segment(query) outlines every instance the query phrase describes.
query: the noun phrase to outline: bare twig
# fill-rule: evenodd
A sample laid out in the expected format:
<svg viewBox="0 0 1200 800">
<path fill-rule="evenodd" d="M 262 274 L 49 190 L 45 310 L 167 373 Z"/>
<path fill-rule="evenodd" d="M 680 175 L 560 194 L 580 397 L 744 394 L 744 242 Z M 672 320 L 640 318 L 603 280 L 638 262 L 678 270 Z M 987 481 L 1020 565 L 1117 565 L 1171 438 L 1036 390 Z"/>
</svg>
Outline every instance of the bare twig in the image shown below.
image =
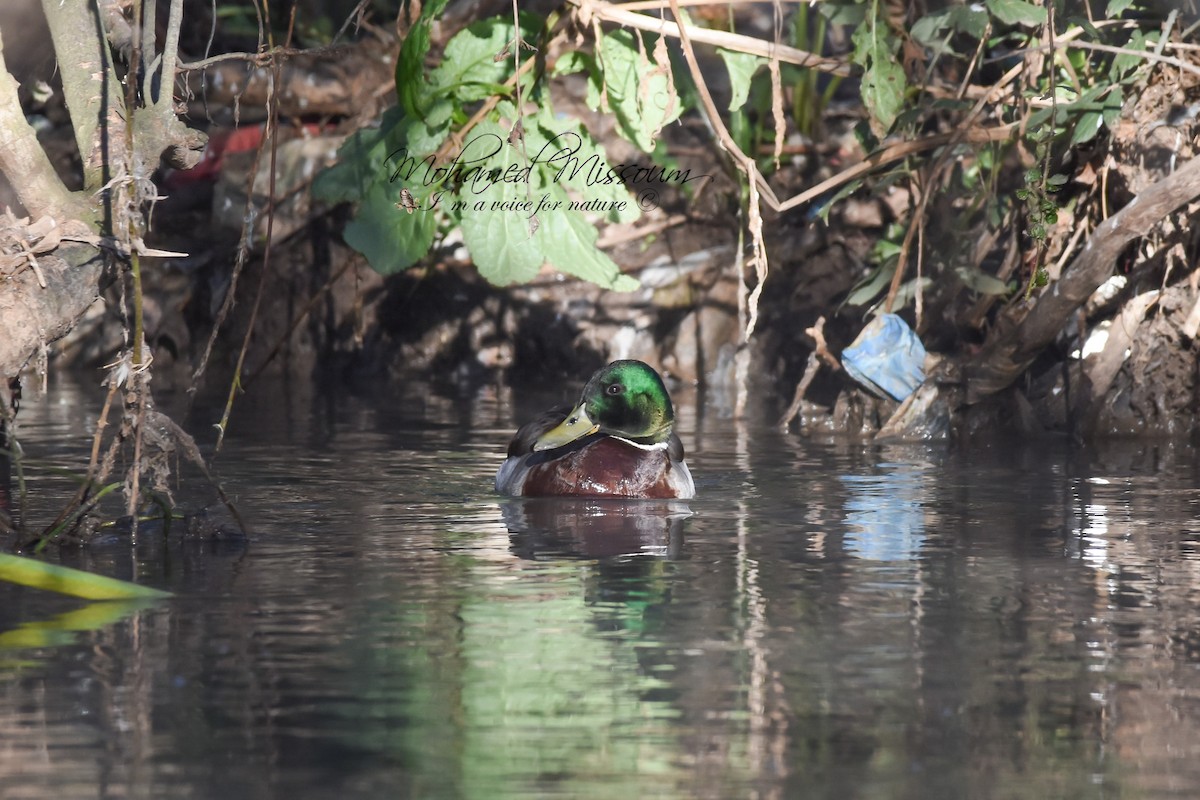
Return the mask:
<svg viewBox="0 0 1200 800">
<path fill-rule="evenodd" d="M 130 390 L 136 393 L 137 412 L 133 423 L 134 443 L 133 461 L 130 469 L 129 488 L 127 503 L 127 513 L 131 520 L 131 534 L 136 542 L 138 526 L 138 508 L 140 497 L 140 476 L 143 469 L 142 457 L 146 416 L 146 399 L 149 392 L 149 373 L 144 370 L 135 370 L 129 381 Z"/>
<path fill-rule="evenodd" d="M 690 41 L 718 46 L 731 50 L 769 58 L 776 58 L 781 61 L 845 77 L 852 75 L 854 71 L 850 65 L 840 60 L 829 58 L 788 46 L 764 41 L 750 36 L 695 27 L 628 11 L 625 6 L 617 7 L 601 0 L 573 0 L 578 6 L 586 25 L 594 18 L 675 38 L 683 38 L 685 28 Z M 679 0 L 668 0 L 677 21 L 683 16 L 678 12 Z"/>
<path fill-rule="evenodd" d="M 264 247 L 258 285 L 240 350 L 222 418 L 218 426 L 218 437 L 213 452 L 219 452 L 228 426 L 234 399 L 240 388 L 241 377 L 250 343 L 256 323 L 270 269 L 270 262 L 275 216 L 278 137 L 278 92 L 282 71 L 282 62 L 278 60 L 272 64 L 271 83 L 268 104 L 268 116 L 266 126 L 266 134 L 270 142 L 269 167 L 269 181 L 266 214 L 266 226 Z M 292 5 L 286 43 L 290 44 L 295 22 L 296 6 Z"/>
<path fill-rule="evenodd" d="M 825 323 L 825 317 L 821 316 L 812 327 L 806 328 L 805 333 L 814 339 L 815 344 L 813 350 L 808 356 L 805 371 L 795 390 L 792 401 L 787 410 L 777 423 L 777 427 L 786 431 L 791 422 L 798 414 L 806 393 L 822 362 L 835 371 L 841 370 L 841 366 L 836 357 L 830 353 L 823 335 L 823 327 Z"/>
<path fill-rule="evenodd" d="M 606 228 L 605 232 L 596 242 L 597 249 L 605 249 L 636 240 L 640 239 L 687 222 L 689 218 L 686 214 L 675 214 L 667 218 L 646 224 L 624 232 L 614 233 L 612 227 Z"/>
<path fill-rule="evenodd" d="M 1067 43 L 1061 35 L 1056 43 L 1040 45 L 1020 50 L 1006 55 L 1005 59 L 1028 53 L 1055 50 L 1084 49 L 1133 56 L 1149 61 L 1163 63 L 1193 74 L 1200 76 L 1200 67 L 1183 60 L 1149 51 L 1140 50 L 1084 41 L 1075 41 Z"/>
<path fill-rule="evenodd" d="M 263 66 L 271 64 L 277 59 L 298 55 L 319 53 L 321 50 L 333 48 L 318 48 L 307 50 L 285 47 L 279 47 L 253 53 L 247 52 L 232 52 L 217 55 L 191 62 L 180 62 L 177 69 L 182 72 L 201 70 L 218 63 L 229 61 L 246 61 L 258 66 Z"/>
<path fill-rule="evenodd" d="M 182 18 L 183 0 L 171 0 L 167 28 L 162 55 L 160 79 L 160 96 L 154 101 L 160 112 L 168 115 L 171 120 L 176 120 L 173 98 L 178 58 L 178 47 Z"/>
</svg>

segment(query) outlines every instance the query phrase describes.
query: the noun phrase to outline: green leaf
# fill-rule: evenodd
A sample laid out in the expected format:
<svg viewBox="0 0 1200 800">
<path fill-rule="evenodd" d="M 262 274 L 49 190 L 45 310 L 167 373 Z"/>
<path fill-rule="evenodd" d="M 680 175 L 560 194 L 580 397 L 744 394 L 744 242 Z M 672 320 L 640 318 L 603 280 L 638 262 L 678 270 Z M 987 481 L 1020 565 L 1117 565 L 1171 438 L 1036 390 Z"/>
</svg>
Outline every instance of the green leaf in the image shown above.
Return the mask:
<svg viewBox="0 0 1200 800">
<path fill-rule="evenodd" d="M 1052 175 L 1047 179 L 1047 185 L 1053 187 L 1060 187 L 1067 183 L 1069 179 L 1067 175 L 1059 173 Z"/>
<path fill-rule="evenodd" d="M 395 81 L 399 105 L 409 117 L 421 118 L 428 87 L 424 77 L 424 60 L 430 46 L 430 30 L 434 20 L 439 17 L 449 0 L 431 0 L 423 8 L 420 16 L 410 29 L 401 47 L 395 71 Z"/>
<path fill-rule="evenodd" d="M 1097 134 L 1103 122 L 1103 116 L 1101 112 L 1089 111 L 1080 115 L 1073 128 L 1069 144 L 1073 146 L 1091 141 Z"/>
<path fill-rule="evenodd" d="M 1134 0 L 1109 0 L 1106 11 L 1105 16 L 1110 19 L 1115 18 L 1133 5 Z"/>
<path fill-rule="evenodd" d="M 1115 56 L 1110 69 L 1110 76 L 1115 81 L 1123 80 L 1128 74 L 1146 62 L 1145 58 L 1134 54 L 1120 53 Z M 1123 48 L 1130 50 L 1143 51 L 1148 50 L 1145 34 L 1140 30 L 1132 33 Z"/>
<path fill-rule="evenodd" d="M 480 274 L 493 284 L 501 286 L 532 280 L 546 260 L 541 248 L 542 238 L 531 234 L 529 219 L 534 213 L 534 208 L 519 208 L 532 198 L 530 184 L 523 181 L 482 180 L 463 184 L 457 199 L 466 204 L 461 213 L 461 223 L 464 241 Z M 471 138 L 464 146 L 462 159 L 471 166 L 503 175 L 513 167 L 524 169 L 518 149 L 506 144 L 507 136 L 496 122 L 486 120 L 475 128 Z M 500 112 L 515 115 L 515 107 L 506 102 L 497 107 Z"/>
<path fill-rule="evenodd" d="M 381 182 L 371 186 L 361 203 L 356 216 L 345 227 L 343 237 L 347 244 L 364 255 L 374 270 L 384 275 L 390 275 L 411 266 L 426 254 L 432 244 L 436 228 L 435 212 L 423 206 L 410 214 L 395 206 L 399 199 L 400 186 Z"/>
<path fill-rule="evenodd" d="M 866 16 L 867 6 L 860 3 L 842 3 L 827 2 L 818 4 L 817 9 L 830 25 L 836 25 L 857 26 L 863 24 Z"/>
<path fill-rule="evenodd" d="M 859 189 L 865 182 L 861 179 L 855 179 L 843 185 L 833 196 L 827 199 L 819 199 L 813 202 L 818 204 L 814 210 L 817 216 L 823 221 L 828 223 L 828 216 L 832 208 L 841 200 L 851 195 Z"/>
<path fill-rule="evenodd" d="M 543 190 L 552 183 L 574 190 L 584 199 L 596 199 L 615 204 L 623 204 L 621 208 L 607 212 L 606 219 L 611 222 L 628 223 L 638 219 L 642 215 L 633 197 L 622 181 L 616 177 L 603 149 L 577 119 L 558 119 L 547 105 L 540 108 L 534 124 L 526 126 L 526 145 L 530 158 L 536 165 L 533 175 L 533 190 Z M 498 108 L 504 109 L 504 102 Z"/>
<path fill-rule="evenodd" d="M 765 59 L 754 55 L 718 48 L 718 52 L 724 61 L 729 74 L 731 91 L 731 96 L 728 108 L 729 112 L 735 112 L 741 109 L 745 103 L 749 93 L 751 80 L 756 71 L 767 63 Z"/>
<path fill-rule="evenodd" d="M 976 39 L 982 38 L 985 34 L 988 22 L 988 16 L 986 11 L 976 5 L 970 5 L 954 6 L 950 11 L 950 20 L 956 29 Z"/>
<path fill-rule="evenodd" d="M 0 580 L 49 591 L 92 600 L 125 600 L 143 598 L 164 598 L 171 595 L 167 592 L 70 568 L 54 565 L 28 558 L 0 553 Z"/>
<path fill-rule="evenodd" d="M 1123 87 L 1119 85 L 1115 85 L 1109 93 L 1104 97 L 1102 115 L 1105 123 L 1112 131 L 1116 126 L 1119 120 L 1124 100 L 1123 91 Z"/>
<path fill-rule="evenodd" d="M 874 271 L 868 278 L 861 282 L 850 294 L 845 301 L 847 305 L 858 306 L 865 305 L 875 299 L 889 283 L 895 270 L 896 260 L 890 260 Z"/>
<path fill-rule="evenodd" d="M 1007 294 L 1010 290 L 1010 286 L 1005 282 L 980 270 L 966 266 L 960 266 L 955 269 L 955 273 L 965 286 L 978 293 L 988 295 L 1000 295 Z"/>
<path fill-rule="evenodd" d="M 868 21 L 857 29 L 852 37 L 855 45 L 854 61 L 865 69 L 860 82 L 860 91 L 871 118 L 873 131 L 881 136 L 891 129 L 902 106 L 906 86 L 904 72 L 894 56 L 899 44 L 882 21 L 872 24 Z"/>
<path fill-rule="evenodd" d="M 363 197 L 370 186 L 382 178 L 386 170 L 385 161 L 394 148 L 401 145 L 403 140 L 401 125 L 405 119 L 403 111 L 394 106 L 383 114 L 378 128 L 363 128 L 348 136 L 338 151 L 338 163 L 320 173 L 314 181 L 313 192 L 319 198 L 328 202 L 356 201 Z"/>
<path fill-rule="evenodd" d="M 1033 26 L 1044 25 L 1047 21 L 1047 13 L 1045 9 L 1024 0 L 986 0 L 986 7 L 997 20 L 1006 25 L 1018 25 Z"/>
<path fill-rule="evenodd" d="M 890 259 L 898 258 L 902 250 L 901 244 L 899 242 L 886 239 L 880 239 L 871 250 L 871 259 L 880 263 L 885 262 Z"/>
<path fill-rule="evenodd" d="M 910 30 L 911 37 L 922 45 L 928 47 L 941 46 L 943 37 L 943 33 L 950 24 L 950 11 L 944 10 L 939 12 L 928 14 L 914 22 Z"/>
<path fill-rule="evenodd" d="M 578 212 L 564 210 L 544 215 L 537 236 L 543 237 L 543 249 L 548 260 L 558 270 L 616 291 L 632 291 L 640 285 L 634 278 L 622 274 L 616 264 L 604 253 L 596 248 L 597 230 Z"/>
<path fill-rule="evenodd" d="M 494 94 L 494 85 L 502 83 L 512 66 L 512 55 L 497 62 L 495 57 L 504 51 L 514 39 L 512 23 L 501 17 L 493 17 L 472 24 L 453 37 L 447 45 L 440 65 L 431 73 L 430 80 L 437 91 L 448 94 L 459 104 L 484 99 Z"/>
<path fill-rule="evenodd" d="M 582 72 L 592 72 L 595 68 L 595 61 L 589 54 L 576 50 L 572 50 L 559 57 L 551 73 L 555 77 Z"/>
<path fill-rule="evenodd" d="M 603 71 L 603 78 L 609 103 L 618 122 L 618 132 L 645 152 L 654 150 L 656 137 L 663 127 L 679 117 L 682 107 L 673 84 L 663 70 L 658 68 L 652 58 L 651 47 L 647 44 L 644 59 L 632 32 L 617 30 L 605 35 L 600 44 L 601 57 L 597 60 Z"/>
<path fill-rule="evenodd" d="M 524 184 L 502 184 L 487 193 L 488 197 L 471 202 L 462 212 L 462 229 L 464 241 L 480 274 L 491 283 L 498 286 L 528 282 L 536 276 L 546 259 L 540 246 L 543 239 L 539 230 L 531 236 L 529 218 L 532 212 L 493 208 L 492 203 L 510 203 L 526 201 Z"/>
</svg>

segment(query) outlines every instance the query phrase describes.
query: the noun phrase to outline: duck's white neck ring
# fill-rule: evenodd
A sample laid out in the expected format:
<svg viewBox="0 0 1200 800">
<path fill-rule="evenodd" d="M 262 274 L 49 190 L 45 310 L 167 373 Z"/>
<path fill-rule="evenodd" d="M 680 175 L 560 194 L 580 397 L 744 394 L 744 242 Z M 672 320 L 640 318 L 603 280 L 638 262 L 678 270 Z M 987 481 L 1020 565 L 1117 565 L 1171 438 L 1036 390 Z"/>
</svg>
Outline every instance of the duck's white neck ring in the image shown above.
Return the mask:
<svg viewBox="0 0 1200 800">
<path fill-rule="evenodd" d="M 613 435 L 612 438 L 616 439 L 643 450 L 651 451 L 668 449 L 668 442 L 664 442 L 649 444 L 642 444 L 620 436 Z"/>
</svg>

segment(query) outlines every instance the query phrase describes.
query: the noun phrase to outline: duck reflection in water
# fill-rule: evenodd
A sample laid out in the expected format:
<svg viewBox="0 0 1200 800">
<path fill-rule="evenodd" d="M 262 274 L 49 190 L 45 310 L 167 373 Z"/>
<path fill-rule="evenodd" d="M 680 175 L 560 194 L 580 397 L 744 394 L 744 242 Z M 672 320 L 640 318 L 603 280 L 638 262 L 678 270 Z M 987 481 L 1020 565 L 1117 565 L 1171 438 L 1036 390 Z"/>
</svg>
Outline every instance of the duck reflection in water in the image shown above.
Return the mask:
<svg viewBox="0 0 1200 800">
<path fill-rule="evenodd" d="M 680 556 L 683 539 L 683 521 L 692 514 L 687 503 L 679 501 L 628 501 L 598 498 L 539 498 L 502 503 L 502 514 L 510 535 L 510 544 L 513 554 L 524 559 L 563 558 L 605 558 L 627 555 L 649 555 L 674 559 Z"/>
</svg>

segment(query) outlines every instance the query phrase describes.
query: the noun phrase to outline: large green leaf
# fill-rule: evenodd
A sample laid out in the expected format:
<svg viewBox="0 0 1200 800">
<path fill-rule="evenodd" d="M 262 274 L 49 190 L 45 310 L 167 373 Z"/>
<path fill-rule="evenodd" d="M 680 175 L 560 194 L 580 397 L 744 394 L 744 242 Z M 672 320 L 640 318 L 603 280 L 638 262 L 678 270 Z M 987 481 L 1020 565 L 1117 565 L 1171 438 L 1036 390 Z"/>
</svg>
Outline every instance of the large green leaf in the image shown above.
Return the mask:
<svg viewBox="0 0 1200 800">
<path fill-rule="evenodd" d="M 395 71 L 395 81 L 399 105 L 409 117 L 422 118 L 429 87 L 424 78 L 424 60 L 430 46 L 430 31 L 434 20 L 439 17 L 449 0 L 429 0 L 422 9 L 421 15 L 408 32 L 401 47 Z"/>
<path fill-rule="evenodd" d="M 973 267 L 962 265 L 955 268 L 955 273 L 966 286 L 977 293 L 988 295 L 1003 295 L 1008 293 L 1013 289 L 1009 284 L 993 276 Z"/>
<path fill-rule="evenodd" d="M 362 199 L 373 184 L 391 182 L 398 166 L 409 156 L 417 160 L 435 152 L 447 135 L 450 110 L 449 103 L 439 102 L 432 106 L 425 120 L 405 116 L 401 109 L 394 107 L 383 113 L 379 128 L 364 128 L 349 136 L 338 151 L 338 163 L 321 172 L 313 182 L 314 195 L 328 202 L 356 202 Z"/>
<path fill-rule="evenodd" d="M 491 96 L 496 85 L 501 83 L 511 70 L 513 59 L 511 54 L 498 60 L 513 41 L 513 27 L 511 21 L 501 17 L 493 17 L 475 23 L 460 32 L 446 45 L 441 64 L 431 73 L 431 82 L 437 91 L 449 93 L 460 103 L 477 101 Z"/>
<path fill-rule="evenodd" d="M 766 59 L 750 54 L 727 50 L 723 48 L 718 48 L 718 52 L 725 64 L 730 77 L 731 96 L 728 108 L 729 112 L 737 112 L 745 103 L 749 93 L 751 80 L 759 68 L 767 63 Z"/>
<path fill-rule="evenodd" d="M 402 186 L 381 182 L 372 185 L 361 202 L 356 216 L 346 225 L 343 236 L 347 244 L 362 253 L 374 269 L 384 275 L 389 275 L 409 267 L 425 255 L 432 244 L 436 228 L 435 212 L 423 206 L 410 214 L 397 207 Z"/>
<path fill-rule="evenodd" d="M 523 169 L 525 165 L 517 149 L 507 143 L 507 135 L 494 121 L 484 121 L 475 128 L 464 148 L 462 160 L 472 168 L 483 171 L 460 188 L 459 199 L 465 205 L 460 213 L 464 241 L 480 274 L 493 284 L 502 286 L 532 280 L 545 261 L 540 239 L 531 229 L 529 219 L 537 200 L 527 182 L 495 180 L 485 176 L 488 172 L 498 176 L 513 174 L 512 168 Z"/>
<path fill-rule="evenodd" d="M 561 55 L 556 61 L 551 74 L 555 77 L 581 72 L 591 73 L 595 68 L 594 60 L 591 55 L 577 50 L 572 50 Z"/>
<path fill-rule="evenodd" d="M 1146 62 L 1146 57 L 1128 53 L 1120 53 L 1114 58 L 1110 71 L 1110 76 L 1113 81 L 1121 81 L 1131 72 Z M 1148 51 L 1145 34 L 1139 30 L 1132 33 L 1124 46 L 1125 50 L 1142 51 Z"/>
<path fill-rule="evenodd" d="M 639 218 L 641 213 L 633 197 L 609 161 L 603 149 L 577 119 L 559 119 L 548 105 L 540 108 L 535 123 L 526 127 L 526 151 L 536 164 L 532 177 L 535 191 L 542 190 L 552 184 L 575 191 L 581 199 L 599 200 L 611 205 L 603 217 L 611 222 L 629 223 Z"/>
<path fill-rule="evenodd" d="M 865 106 L 870 114 L 874 133 L 879 136 L 886 134 L 892 127 L 902 107 L 906 86 L 905 75 L 895 56 L 899 43 L 882 21 L 868 21 L 855 30 L 852 38 L 855 45 L 854 61 L 865 69 L 860 84 L 860 90 Z"/>
<path fill-rule="evenodd" d="M 321 172 L 314 181 L 313 192 L 318 198 L 331 202 L 357 201 L 365 195 L 369 187 L 383 178 L 385 171 L 385 162 L 390 152 L 404 141 L 401 126 L 405 118 L 402 110 L 395 107 L 384 112 L 378 128 L 363 128 L 348 136 L 338 151 L 338 163 Z"/>
<path fill-rule="evenodd" d="M 896 266 L 896 261 L 892 259 L 878 267 L 867 277 L 858 283 L 847 297 L 845 303 L 852 306 L 861 306 L 873 301 L 884 289 L 890 282 Z"/>
<path fill-rule="evenodd" d="M 537 235 L 542 237 L 543 252 L 550 263 L 559 270 L 607 288 L 618 291 L 630 291 L 639 287 L 639 283 L 634 279 L 620 273 L 618 266 L 605 254 L 596 248 L 597 230 L 580 213 L 564 209 L 560 212 L 545 214 Z"/>
<path fill-rule="evenodd" d="M 1024 0 L 986 0 L 986 6 L 993 16 L 1002 23 L 1008 25 L 1023 25 L 1032 27 L 1045 24 L 1047 20 L 1047 12 L 1044 8 Z"/>
<path fill-rule="evenodd" d="M 981 8 L 974 4 L 970 5 L 953 6 L 950 11 L 950 19 L 956 30 L 967 34 L 977 39 L 982 38 L 986 30 L 989 15 Z"/>
<path fill-rule="evenodd" d="M 498 286 L 528 282 L 536 276 L 546 259 L 542 251 L 540 231 L 532 233 L 529 221 L 532 211 L 510 210 L 493 204 L 518 204 L 527 202 L 524 184 L 507 183 L 494 186 L 487 194 L 487 198 L 474 201 L 463 210 L 461 224 L 464 241 L 481 275 L 490 282 Z"/>
<path fill-rule="evenodd" d="M 648 46 L 644 57 L 633 34 L 624 30 L 617 30 L 605 35 L 600 43 L 601 63 L 609 103 L 618 123 L 618 130 L 623 136 L 647 153 L 654 149 L 656 137 L 663 127 L 679 117 L 682 107 L 673 84 L 655 62 Z"/>
</svg>

